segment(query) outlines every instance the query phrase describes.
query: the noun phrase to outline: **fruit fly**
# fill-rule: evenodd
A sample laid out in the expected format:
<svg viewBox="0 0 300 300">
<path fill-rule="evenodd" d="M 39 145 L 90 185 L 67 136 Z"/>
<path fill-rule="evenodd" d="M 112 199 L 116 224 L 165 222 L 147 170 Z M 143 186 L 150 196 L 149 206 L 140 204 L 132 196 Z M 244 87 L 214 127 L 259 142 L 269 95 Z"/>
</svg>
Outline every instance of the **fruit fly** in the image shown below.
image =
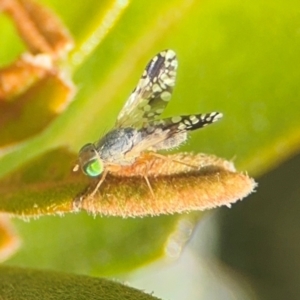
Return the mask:
<svg viewBox="0 0 300 300">
<path fill-rule="evenodd" d="M 94 194 L 104 180 L 107 173 L 117 173 L 120 168 L 126 167 L 134 164 L 146 152 L 155 153 L 160 150 L 169 150 L 179 146 L 187 140 L 187 133 L 215 122 L 221 118 L 222 114 L 217 112 L 213 112 L 205 114 L 197 114 L 178 116 L 161 119 L 160 117 L 170 100 L 175 82 L 178 63 L 174 50 L 166 50 L 157 54 L 147 65 L 136 87 L 131 94 L 118 116 L 114 128 L 96 142 L 84 145 L 79 152 L 79 163 L 74 168 L 74 172 L 80 168 L 88 177 L 97 177 L 101 175 L 101 179 L 93 193 Z M 152 189 L 145 173 L 145 178 L 152 194 Z"/>
</svg>

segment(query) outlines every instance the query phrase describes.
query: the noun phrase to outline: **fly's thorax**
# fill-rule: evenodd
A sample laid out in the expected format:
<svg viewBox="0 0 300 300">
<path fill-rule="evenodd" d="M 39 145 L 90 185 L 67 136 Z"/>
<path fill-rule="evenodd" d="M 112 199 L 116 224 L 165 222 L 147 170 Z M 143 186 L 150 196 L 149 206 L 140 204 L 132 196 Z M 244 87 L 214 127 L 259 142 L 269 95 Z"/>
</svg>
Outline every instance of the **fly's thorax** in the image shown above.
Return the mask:
<svg viewBox="0 0 300 300">
<path fill-rule="evenodd" d="M 84 145 L 79 152 L 79 163 L 80 167 L 84 174 L 91 177 L 96 177 L 100 175 L 103 171 L 104 168 L 102 159 L 100 157 L 94 144 L 89 143 L 85 145 Z"/>
<path fill-rule="evenodd" d="M 126 128 L 121 128 L 115 129 L 109 132 L 100 140 L 95 145 L 99 155 L 104 162 L 107 163 L 125 165 L 130 165 L 134 160 L 134 156 L 130 159 L 126 158 L 126 153 L 128 152 L 136 145 L 141 141 L 141 135 L 139 131 L 133 128 L 130 127 Z"/>
</svg>

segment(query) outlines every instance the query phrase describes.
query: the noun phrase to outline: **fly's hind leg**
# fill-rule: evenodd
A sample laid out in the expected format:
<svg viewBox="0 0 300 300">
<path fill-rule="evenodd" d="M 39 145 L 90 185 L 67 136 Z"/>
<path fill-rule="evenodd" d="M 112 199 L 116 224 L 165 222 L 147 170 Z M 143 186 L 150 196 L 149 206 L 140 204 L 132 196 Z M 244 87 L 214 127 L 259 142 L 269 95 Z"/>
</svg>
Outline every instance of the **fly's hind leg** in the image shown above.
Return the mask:
<svg viewBox="0 0 300 300">
<path fill-rule="evenodd" d="M 174 159 L 169 157 L 162 154 L 157 153 L 156 151 L 163 150 L 170 150 L 175 148 L 184 143 L 187 139 L 187 133 L 188 132 L 185 131 L 178 133 L 159 143 L 154 146 L 154 151 L 148 153 L 155 157 L 162 159 L 167 160 L 181 164 L 191 168 L 198 169 L 198 167 L 190 164 L 188 164 L 183 161 Z"/>
<path fill-rule="evenodd" d="M 146 182 L 151 194 L 154 200 L 155 197 L 152 187 L 149 180 L 147 176 L 145 174 L 144 178 Z"/>
<path fill-rule="evenodd" d="M 186 163 L 186 162 L 180 160 L 174 159 L 162 154 L 154 152 L 151 152 L 147 153 L 155 157 L 172 162 L 178 163 L 179 164 L 184 165 L 190 168 L 197 170 L 199 169 L 199 166 L 194 165 Z"/>
<path fill-rule="evenodd" d="M 152 166 L 148 163 L 150 162 L 148 153 L 145 153 L 139 157 L 133 164 L 127 167 L 123 167 L 120 173 L 120 170 L 118 170 L 118 176 L 132 177 L 136 176 L 144 178 L 146 183 L 153 198 L 155 198 L 155 195 L 153 189 L 149 180 L 149 169 Z"/>
</svg>

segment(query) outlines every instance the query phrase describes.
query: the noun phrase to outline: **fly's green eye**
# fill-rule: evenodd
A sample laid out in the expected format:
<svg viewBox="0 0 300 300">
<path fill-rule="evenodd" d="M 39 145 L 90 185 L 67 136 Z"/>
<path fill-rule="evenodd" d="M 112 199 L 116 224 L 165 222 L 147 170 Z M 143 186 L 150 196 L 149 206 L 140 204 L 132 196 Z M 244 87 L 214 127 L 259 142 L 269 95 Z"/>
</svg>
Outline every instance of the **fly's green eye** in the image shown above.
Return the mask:
<svg viewBox="0 0 300 300">
<path fill-rule="evenodd" d="M 95 160 L 91 160 L 85 167 L 84 170 L 86 174 L 87 175 L 91 177 L 96 177 L 100 175 L 103 171 L 103 165 L 101 160 L 99 159 L 93 159 Z"/>
</svg>

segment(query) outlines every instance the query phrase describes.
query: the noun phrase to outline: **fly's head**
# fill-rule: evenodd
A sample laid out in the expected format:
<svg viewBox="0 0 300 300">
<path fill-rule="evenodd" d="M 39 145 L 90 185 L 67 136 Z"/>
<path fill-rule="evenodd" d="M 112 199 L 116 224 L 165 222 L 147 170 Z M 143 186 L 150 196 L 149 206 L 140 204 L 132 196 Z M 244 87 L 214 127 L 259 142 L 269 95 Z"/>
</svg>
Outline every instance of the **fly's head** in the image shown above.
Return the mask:
<svg viewBox="0 0 300 300">
<path fill-rule="evenodd" d="M 90 177 L 96 177 L 100 176 L 103 172 L 104 168 L 104 164 L 97 151 L 94 144 L 90 143 L 84 145 L 79 152 L 79 164 L 74 167 L 73 171 L 77 171 L 80 167 L 84 174 Z"/>
</svg>

